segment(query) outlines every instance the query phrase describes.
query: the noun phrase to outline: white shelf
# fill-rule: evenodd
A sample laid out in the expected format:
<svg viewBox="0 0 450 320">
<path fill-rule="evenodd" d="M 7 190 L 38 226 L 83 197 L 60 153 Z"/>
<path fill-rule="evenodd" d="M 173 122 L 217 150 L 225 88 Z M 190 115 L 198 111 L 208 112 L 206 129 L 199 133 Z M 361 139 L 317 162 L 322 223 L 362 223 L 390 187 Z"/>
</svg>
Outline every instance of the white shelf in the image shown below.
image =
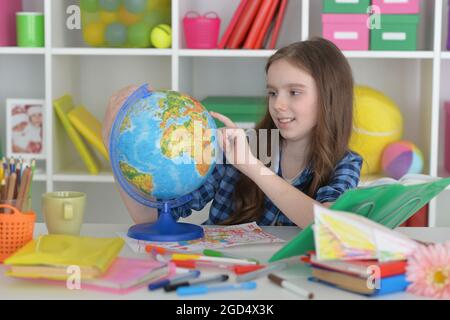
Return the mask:
<svg viewBox="0 0 450 320">
<path fill-rule="evenodd" d="M 45 53 L 45 48 L 36 48 L 16 47 L 0 47 L 0 55 L 4 54 L 13 55 L 44 55 Z"/>
<path fill-rule="evenodd" d="M 250 58 L 257 57 L 262 57 L 266 58 L 271 56 L 275 51 L 273 50 L 231 50 L 227 49 L 223 50 L 209 50 L 187 49 L 182 49 L 178 51 L 180 56 L 191 57 L 246 57 Z"/>
<path fill-rule="evenodd" d="M 113 183 L 114 179 L 111 172 L 101 172 L 97 175 L 91 175 L 84 172 L 66 172 L 62 173 L 57 173 L 53 175 L 53 181 L 58 182 L 76 182 L 97 183 Z"/>
<path fill-rule="evenodd" d="M 170 56 L 174 53 L 172 49 L 144 49 L 122 48 L 52 48 L 51 51 L 52 55 L 70 55 L 103 56 L 107 55 L 108 56 Z"/>
<path fill-rule="evenodd" d="M 385 59 L 434 59 L 434 52 L 430 51 L 344 51 L 345 56 L 348 58 L 364 58 Z"/>
<path fill-rule="evenodd" d="M 38 174 L 34 175 L 33 179 L 34 181 L 45 182 L 47 179 L 47 175 L 45 174 Z"/>
<path fill-rule="evenodd" d="M 441 59 L 450 60 L 450 52 L 442 52 L 441 55 Z"/>
</svg>

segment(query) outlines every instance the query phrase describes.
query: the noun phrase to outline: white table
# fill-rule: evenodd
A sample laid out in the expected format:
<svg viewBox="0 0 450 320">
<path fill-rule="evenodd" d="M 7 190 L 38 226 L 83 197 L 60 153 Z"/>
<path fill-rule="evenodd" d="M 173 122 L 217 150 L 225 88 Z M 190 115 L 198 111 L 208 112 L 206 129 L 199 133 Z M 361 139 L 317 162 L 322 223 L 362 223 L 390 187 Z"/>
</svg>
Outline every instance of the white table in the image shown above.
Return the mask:
<svg viewBox="0 0 450 320">
<path fill-rule="evenodd" d="M 145 288 L 126 295 L 115 295 L 85 290 L 69 290 L 63 287 L 39 284 L 19 279 L 10 278 L 4 275 L 5 266 L 0 265 L 0 299 L 129 299 L 161 300 L 172 299 L 178 299 L 177 293 L 166 293 L 162 290 L 149 292 Z M 269 281 L 266 276 L 257 280 L 258 289 L 250 291 L 238 291 L 220 292 L 196 296 L 190 296 L 189 299 L 196 299 L 203 300 L 210 299 L 217 300 L 221 299 L 244 300 L 287 300 L 300 298 L 286 290 L 275 285 Z M 305 289 L 312 291 L 317 299 L 369 299 L 364 296 L 353 294 L 321 284 L 315 283 L 308 280 L 310 273 L 310 268 L 305 265 L 298 263 L 283 271 L 276 273 Z M 433 242 L 443 242 L 450 239 L 450 228 L 398 228 L 401 232 L 419 240 Z M 283 244 L 272 244 L 270 245 L 252 245 L 230 248 L 222 251 L 237 254 L 251 256 L 265 263 Z M 83 226 L 82 235 L 101 237 L 117 236 L 117 232 L 127 231 L 128 225 L 87 224 Z M 298 233 L 298 229 L 294 227 L 265 227 L 264 230 L 286 240 L 290 239 Z M 420 299 L 420 297 L 405 293 L 398 293 L 375 298 L 379 299 Z M 133 257 L 145 257 L 145 255 L 134 253 L 126 244 L 120 256 Z M 46 227 L 42 223 L 36 225 L 35 235 L 46 234 Z M 202 271 L 202 273 L 217 273 L 217 271 Z M 230 281 L 234 281 L 234 276 L 230 273 Z"/>
</svg>

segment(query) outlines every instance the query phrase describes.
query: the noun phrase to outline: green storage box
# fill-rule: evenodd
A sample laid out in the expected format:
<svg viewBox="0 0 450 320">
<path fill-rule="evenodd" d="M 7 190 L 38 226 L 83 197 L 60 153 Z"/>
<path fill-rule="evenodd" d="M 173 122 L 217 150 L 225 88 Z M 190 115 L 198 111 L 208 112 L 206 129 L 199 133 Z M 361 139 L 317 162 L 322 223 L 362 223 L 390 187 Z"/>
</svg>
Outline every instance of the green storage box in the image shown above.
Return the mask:
<svg viewBox="0 0 450 320">
<path fill-rule="evenodd" d="M 371 44 L 370 46 L 371 50 L 384 50 L 413 51 L 417 49 L 417 38 L 418 26 L 420 19 L 419 15 L 380 15 L 381 29 L 375 29 L 371 30 Z"/>
<path fill-rule="evenodd" d="M 214 96 L 204 98 L 201 102 L 208 111 L 214 111 L 222 114 L 228 117 L 240 127 L 245 128 L 250 128 L 255 126 L 263 117 L 267 108 L 266 103 L 266 97 L 236 97 Z M 220 122 L 216 120 L 217 127 L 223 127 L 224 125 Z"/>
<path fill-rule="evenodd" d="M 368 8 L 370 5 L 370 0 L 323 0 L 323 13 L 367 13 Z"/>
</svg>

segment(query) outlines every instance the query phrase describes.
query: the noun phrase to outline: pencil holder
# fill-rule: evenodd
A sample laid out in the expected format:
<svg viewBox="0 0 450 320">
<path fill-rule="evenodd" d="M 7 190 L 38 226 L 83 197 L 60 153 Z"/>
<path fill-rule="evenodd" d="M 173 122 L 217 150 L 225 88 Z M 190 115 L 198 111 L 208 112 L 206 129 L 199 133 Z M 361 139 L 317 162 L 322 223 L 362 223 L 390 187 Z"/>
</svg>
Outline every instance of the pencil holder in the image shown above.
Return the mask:
<svg viewBox="0 0 450 320">
<path fill-rule="evenodd" d="M 13 205 L 5 204 L 0 204 L 0 263 L 13 254 L 27 243 L 32 240 L 36 218 L 36 214 L 31 209 L 20 211 Z M 8 211 L 11 213 L 4 213 L 4 211 Z M 27 201 L 28 205 L 29 207 L 29 201 Z"/>
<path fill-rule="evenodd" d="M 219 32 L 220 30 L 220 19 L 215 12 L 208 12 L 201 16 L 196 12 L 190 11 L 186 13 L 183 19 L 184 31 L 186 42 L 187 48 L 196 49 L 213 49 L 217 48 Z"/>
</svg>

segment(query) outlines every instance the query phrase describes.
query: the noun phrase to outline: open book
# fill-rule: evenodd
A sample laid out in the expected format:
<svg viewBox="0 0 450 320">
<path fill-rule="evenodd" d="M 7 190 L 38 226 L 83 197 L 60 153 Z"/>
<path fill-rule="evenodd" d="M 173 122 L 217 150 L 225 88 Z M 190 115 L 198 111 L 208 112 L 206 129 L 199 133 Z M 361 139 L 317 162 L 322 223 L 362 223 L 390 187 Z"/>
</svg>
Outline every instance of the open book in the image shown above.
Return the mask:
<svg viewBox="0 0 450 320">
<path fill-rule="evenodd" d="M 410 185 L 414 185 L 431 182 L 439 180 L 441 178 L 433 177 L 428 175 L 420 174 L 407 174 L 398 180 L 389 177 L 385 177 L 377 179 L 373 181 L 366 183 L 361 186 L 363 188 L 373 187 L 382 185 L 397 184 L 401 184 L 406 186 Z"/>
<path fill-rule="evenodd" d="M 349 190 L 340 196 L 337 200 L 331 207 L 332 210 L 344 211 L 363 216 L 388 228 L 393 229 L 399 226 L 406 221 L 420 209 L 450 185 L 450 178 L 440 179 L 441 178 L 425 178 L 421 175 L 410 176 L 411 178 L 406 177 L 402 179 L 403 183 L 379 183 L 368 187 Z M 293 239 L 271 257 L 270 262 L 304 254 L 315 249 L 313 230 L 311 224 L 301 232 Z"/>
</svg>

